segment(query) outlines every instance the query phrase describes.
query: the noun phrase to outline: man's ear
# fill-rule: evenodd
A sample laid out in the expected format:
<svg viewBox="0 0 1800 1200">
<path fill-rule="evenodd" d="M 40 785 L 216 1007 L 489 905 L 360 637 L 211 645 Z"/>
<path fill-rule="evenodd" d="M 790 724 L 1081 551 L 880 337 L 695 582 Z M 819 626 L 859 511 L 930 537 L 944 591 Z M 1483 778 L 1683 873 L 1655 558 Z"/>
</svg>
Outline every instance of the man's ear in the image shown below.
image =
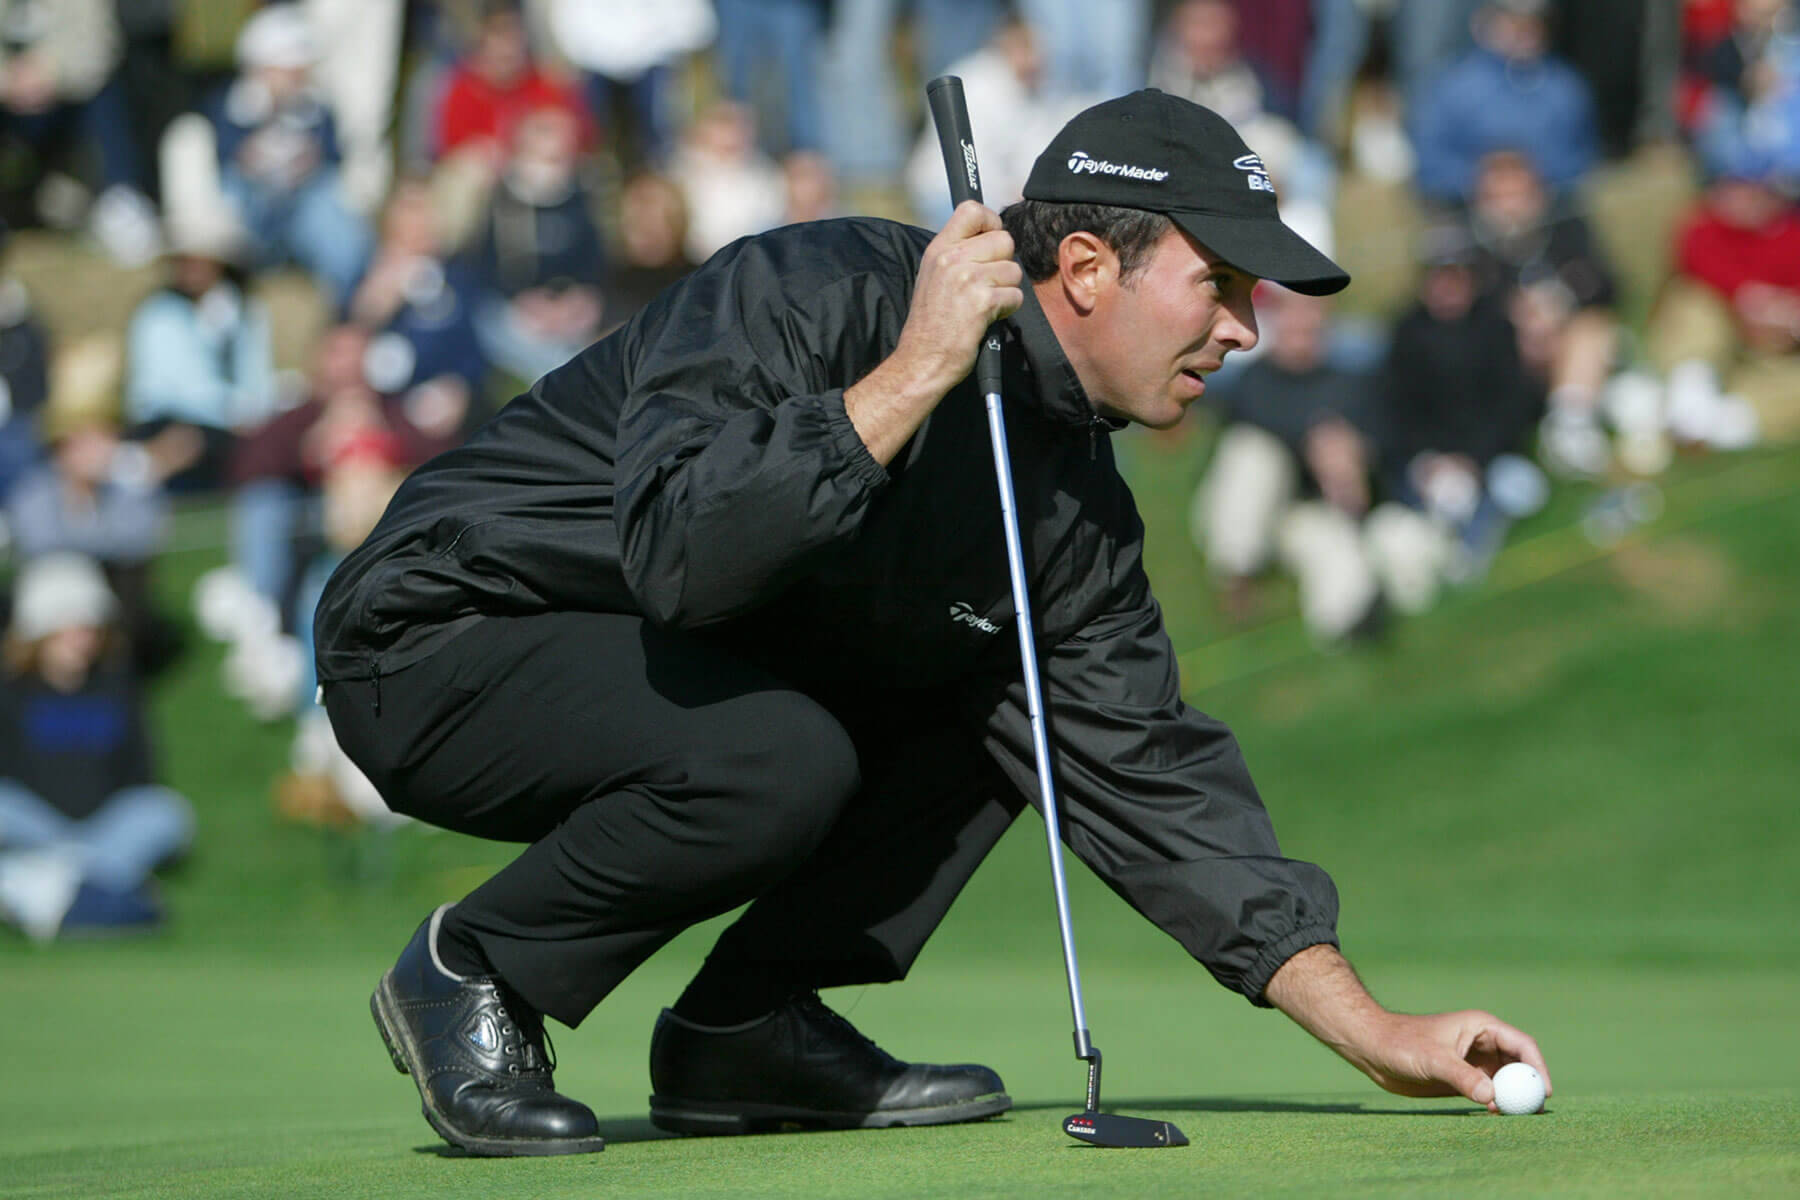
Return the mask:
<svg viewBox="0 0 1800 1200">
<path fill-rule="evenodd" d="M 1059 277 L 1064 293 L 1072 309 L 1083 316 L 1091 312 L 1118 279 L 1119 265 L 1116 253 L 1098 236 L 1086 231 L 1077 231 L 1066 236 L 1059 245 L 1058 257 Z"/>
</svg>

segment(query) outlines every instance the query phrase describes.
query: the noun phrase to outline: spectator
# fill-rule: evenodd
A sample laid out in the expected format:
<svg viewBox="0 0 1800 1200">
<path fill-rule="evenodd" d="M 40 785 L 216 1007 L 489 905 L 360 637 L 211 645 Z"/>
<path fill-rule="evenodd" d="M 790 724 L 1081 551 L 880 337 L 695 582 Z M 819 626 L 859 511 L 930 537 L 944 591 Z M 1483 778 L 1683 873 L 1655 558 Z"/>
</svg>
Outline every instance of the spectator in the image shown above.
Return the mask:
<svg viewBox="0 0 1800 1200">
<path fill-rule="evenodd" d="M 150 261 L 159 249 L 155 210 L 145 195 L 145 176 L 122 83 L 116 77 L 124 46 L 114 5 L 107 0 L 0 0 L 0 128 L 42 148 L 75 132 L 98 150 L 100 193 L 89 214 L 91 232 L 111 256 L 124 267 L 138 267 Z"/>
<path fill-rule="evenodd" d="M 654 7 L 631 0 L 547 0 L 549 31 L 560 54 L 583 72 L 589 109 L 603 121 L 623 165 L 663 164 L 672 152 L 678 124 L 673 101 L 677 69 L 688 56 L 711 44 L 717 33 L 717 22 L 709 0 L 660 0 Z"/>
<path fill-rule="evenodd" d="M 1766 83 L 1762 79 L 1782 38 L 1794 37 L 1800 24 L 1792 0 L 1727 0 L 1731 23 L 1723 33 L 1697 50 L 1691 67 L 1704 86 L 1741 106 L 1747 106 Z"/>
<path fill-rule="evenodd" d="M 1446 208 L 1461 207 L 1472 197 L 1479 159 L 1491 151 L 1530 146 L 1541 175 L 1559 196 L 1574 187 L 1597 160 L 1598 132 L 1588 84 L 1564 61 L 1547 52 L 1546 0 L 1486 0 L 1476 17 L 1477 47 L 1431 81 L 1409 108 L 1411 131 L 1417 156 L 1417 188 L 1428 203 Z"/>
<path fill-rule="evenodd" d="M 1150 0 L 1114 0 L 1102 6 L 1087 0 L 1018 0 L 1019 9 L 1038 37 L 1045 63 L 1044 87 L 1051 98 L 1091 101 L 1120 95 L 1144 86 L 1151 21 Z"/>
<path fill-rule="evenodd" d="M 121 442 L 118 399 L 121 354 L 113 340 L 99 335 L 72 344 L 57 355 L 50 398 L 43 411 L 43 439 L 50 449 L 46 460 L 26 471 L 7 499 L 6 514 L 18 553 L 25 561 L 60 552 L 79 553 L 101 565 L 120 603 L 118 617 L 140 673 L 151 674 L 172 662 L 182 646 L 179 632 L 154 607 L 151 584 L 153 561 L 164 541 L 169 508 L 161 481 L 167 465 L 157 453 L 170 436 L 141 445 Z"/>
<path fill-rule="evenodd" d="M 320 530 L 319 498 L 322 480 L 341 447 L 351 440 L 374 432 L 395 438 L 406 465 L 413 465 L 460 442 L 467 410 L 465 391 L 428 381 L 398 395 L 381 394 L 369 382 L 367 366 L 372 340 L 368 329 L 346 322 L 327 331 L 315 347 L 308 398 L 244 437 L 236 448 L 231 471 L 239 486 L 237 503 L 255 495 L 268 533 L 247 581 L 227 575 L 203 578 L 197 599 L 203 626 L 231 645 L 222 668 L 226 691 L 244 702 L 259 719 L 272 720 L 291 714 L 306 668 L 292 631 L 311 614 L 296 609 L 302 563 L 309 561 Z"/>
<path fill-rule="evenodd" d="M 223 487 L 232 445 L 239 434 L 269 418 L 278 404 L 269 316 L 261 303 L 249 294 L 241 241 L 231 228 L 194 223 L 171 228 L 164 284 L 137 305 L 128 323 L 125 413 L 133 438 L 143 440 L 173 429 L 197 451 L 177 464 L 169 485 L 176 491 L 208 491 Z"/>
<path fill-rule="evenodd" d="M 782 163 L 785 201 L 781 224 L 792 224 L 833 218 L 845 215 L 839 205 L 837 179 L 829 161 L 823 154 L 811 151 L 796 151 L 786 156 Z"/>
<path fill-rule="evenodd" d="M 503 167 L 512 125 L 527 113 L 545 107 L 559 107 L 585 121 L 582 99 L 572 87 L 543 70 L 533 59 L 525 21 L 518 0 L 483 0 L 470 51 L 452 69 L 438 106 L 434 140 L 436 157 L 475 155 L 486 164 L 490 178 Z"/>
<path fill-rule="evenodd" d="M 310 77 L 319 55 L 312 28 L 297 3 L 275 3 L 258 11 L 243 28 L 236 46 L 240 74 L 211 102 L 208 114 L 214 126 L 223 191 L 247 237 L 249 251 L 259 266 L 292 259 L 314 276 L 334 305 L 343 306 L 367 261 L 371 239 L 367 224 L 347 206 L 340 184 L 340 155 L 333 115 Z"/>
<path fill-rule="evenodd" d="M 0 914 L 38 942 L 64 934 L 117 932 L 156 925 L 163 914 L 148 885 L 153 870 L 184 852 L 193 840 L 194 815 L 185 797 L 155 783 L 153 756 L 137 686 L 120 646 L 114 599 L 97 565 L 79 555 L 58 554 L 27 564 L 17 583 L 12 619 L 5 646 L 5 682 L 0 688 Z"/>
<path fill-rule="evenodd" d="M 1381 425 L 1391 432 L 1383 443 L 1383 488 L 1392 499 L 1371 515 L 1366 537 L 1385 596 L 1403 613 L 1429 607 L 1443 581 L 1478 577 L 1500 545 L 1510 521 L 1541 503 L 1545 487 L 1541 474 L 1518 454 L 1537 416 L 1541 398 L 1520 361 L 1517 337 L 1500 298 L 1480 291 L 1474 248 L 1462 230 L 1446 227 L 1427 234 L 1424 272 L 1418 298 L 1396 325 L 1380 387 Z"/>
<path fill-rule="evenodd" d="M 1800 437 L 1800 212 L 1769 175 L 1749 165 L 1714 180 L 1675 238 L 1675 269 L 1654 309 L 1645 338 L 1655 362 L 1668 378 L 1667 417 L 1671 432 L 1683 442 L 1728 448 L 1745 445 L 1758 435 L 1785 442 Z"/>
<path fill-rule="evenodd" d="M 605 284 L 603 320 L 608 330 L 627 320 L 668 287 L 691 271 L 696 263 L 686 254 L 687 212 L 682 190 L 667 176 L 645 171 L 627 180 L 620 194 L 618 225 L 618 254 L 610 259 L 611 267 Z"/>
<path fill-rule="evenodd" d="M 316 674 L 313 665 L 312 613 L 330 575 L 338 563 L 366 538 L 406 474 L 405 448 L 391 432 L 372 427 L 343 439 L 335 448 L 321 478 L 324 546 L 306 567 L 297 596 L 295 625 L 303 667 L 298 697 L 299 719 L 292 756 L 294 770 L 277 784 L 278 805 L 283 815 L 306 824 L 349 825 L 364 823 L 387 826 L 406 821 L 389 810 L 374 787 L 339 748 L 324 709 L 315 705 Z"/>
<path fill-rule="evenodd" d="M 963 79 L 967 108 L 980 145 L 980 165 L 985 201 L 997 210 L 1017 200 L 1037 154 L 1068 118 L 1085 105 L 1073 101 L 1051 99 L 1042 86 L 1043 66 L 1039 39 L 1030 26 L 1019 19 L 1003 20 L 986 46 L 948 66 L 947 71 Z M 928 126 L 919 134 L 905 173 L 913 211 L 922 222 L 935 226 L 948 217 L 952 207 L 945 181 L 942 152 L 934 129 Z"/>
<path fill-rule="evenodd" d="M 900 177 L 907 152 L 909 122 L 902 116 L 914 106 L 902 101 L 896 78 L 900 46 L 913 46 L 912 75 L 925 81 L 956 70 L 952 66 L 987 44 L 1000 25 L 1006 6 L 999 0 L 836 0 L 831 9 L 822 80 L 827 99 L 823 132 L 829 159 L 851 190 L 891 187 Z M 903 9 L 911 18 L 911 39 L 895 37 Z M 984 146 L 999 129 L 991 125 L 979 125 Z"/>
<path fill-rule="evenodd" d="M 818 0 L 715 0 L 718 18 L 717 65 L 726 97 L 751 112 L 749 128 L 767 142 L 767 149 L 775 153 L 822 149 L 822 113 L 819 84 L 827 5 Z M 762 102 L 772 92 L 771 103 Z"/>
<path fill-rule="evenodd" d="M 458 393 L 465 408 L 473 414 L 484 391 L 489 364 L 476 336 L 475 311 L 479 301 L 479 280 L 475 269 L 447 254 L 429 182 L 421 178 L 404 178 L 395 185 L 383 212 L 382 235 L 368 269 L 352 297 L 349 317 L 372 333 L 364 367 L 373 386 L 384 393 L 398 394 L 429 382 Z"/>
<path fill-rule="evenodd" d="M 750 111 L 737 103 L 721 100 L 703 111 L 687 130 L 669 172 L 681 189 L 688 212 L 687 254 L 697 263 L 735 239 L 779 225 L 786 203 L 785 185 L 780 167 L 759 150 Z"/>
<path fill-rule="evenodd" d="M 1548 391 L 1548 413 L 1539 445 L 1548 466 L 1562 474 L 1590 477 L 1602 474 L 1609 462 L 1608 444 L 1598 422 L 1599 401 L 1614 361 L 1618 340 L 1617 289 L 1611 267 L 1590 225 L 1568 199 L 1553 198 L 1527 153 L 1503 149 L 1486 155 L 1479 164 L 1469 221 L 1478 252 L 1476 267 L 1484 288 L 1502 297 L 1518 333 L 1522 365 Z"/>
<path fill-rule="evenodd" d="M 1256 576 L 1276 561 L 1298 579 L 1302 617 L 1314 637 L 1329 644 L 1372 633 L 1380 623 L 1380 588 L 1363 550 L 1360 525 L 1370 508 L 1377 431 L 1371 424 L 1369 377 L 1327 364 L 1329 305 L 1322 299 L 1280 290 L 1262 306 L 1268 349 L 1211 402 L 1222 409 L 1223 430 L 1212 463 L 1190 510 L 1190 532 L 1221 586 L 1227 614 L 1241 621 L 1252 611 Z"/>
<path fill-rule="evenodd" d="M 533 381 L 568 360 L 598 336 L 604 315 L 601 282 L 605 269 L 603 246 L 596 219 L 597 203 L 578 170 L 578 127 L 562 109 L 544 108 L 527 115 L 515 127 L 510 160 L 491 196 L 475 250 L 483 291 L 474 322 L 481 346 L 494 363 L 524 381 Z"/>
<path fill-rule="evenodd" d="M 1790 186 L 1800 186 L 1800 36 L 1775 36 L 1755 61 L 1745 68 L 1740 92 L 1717 86 L 1710 91 L 1701 110 L 1694 133 L 1695 148 L 1704 170 L 1710 175 L 1751 172 L 1781 178 Z"/>
<path fill-rule="evenodd" d="M 0 274 L 0 498 L 5 497 L 20 476 L 41 454 L 36 418 L 47 398 L 49 374 L 49 339 L 23 282 L 10 273 Z M 0 221 L 0 255 L 4 254 L 10 231 Z"/>
</svg>

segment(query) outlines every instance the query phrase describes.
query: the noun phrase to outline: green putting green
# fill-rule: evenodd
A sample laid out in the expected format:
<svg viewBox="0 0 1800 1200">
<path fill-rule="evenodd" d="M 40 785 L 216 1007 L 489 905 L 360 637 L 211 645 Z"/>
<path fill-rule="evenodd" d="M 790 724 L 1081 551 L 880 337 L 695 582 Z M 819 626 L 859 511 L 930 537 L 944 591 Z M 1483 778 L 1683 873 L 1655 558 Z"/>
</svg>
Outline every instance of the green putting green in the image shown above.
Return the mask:
<svg viewBox="0 0 1800 1200">
<path fill-rule="evenodd" d="M 217 652 L 203 647 L 158 694 L 168 773 L 202 808 L 201 849 L 165 888 L 174 918 L 166 933 L 124 944 L 0 945 L 0 1196 L 68 1197 L 843 1196 L 1192 1195 L 1800 1195 L 1800 825 L 1793 692 L 1800 655 L 1800 456 L 1791 450 L 1679 465 L 1663 520 L 1604 554 L 1572 539 L 1576 494 L 1521 531 L 1488 583 L 1403 626 L 1384 649 L 1329 657 L 1309 651 L 1283 604 L 1258 632 L 1226 636 L 1214 622 L 1177 522 L 1193 457 L 1146 439 L 1127 444 L 1153 531 L 1151 568 L 1187 666 L 1193 701 L 1235 725 L 1290 853 L 1330 866 L 1344 895 L 1343 942 L 1378 997 L 1397 1009 L 1485 1006 L 1539 1036 L 1557 1088 L 1543 1116 L 1493 1118 L 1464 1103 L 1387 1097 L 1285 1021 L 1228 993 L 1073 863 L 1072 898 L 1094 1038 L 1105 1052 L 1107 1107 L 1177 1122 L 1193 1145 L 1148 1153 L 1080 1147 L 1058 1128 L 1081 1104 L 1085 1068 L 1073 1058 L 1040 823 L 1029 815 L 1002 841 L 905 985 L 834 992 L 827 998 L 891 1050 L 910 1058 L 987 1061 L 1002 1073 L 1018 1106 L 1006 1118 L 963 1127 L 709 1140 L 659 1137 L 646 1121 L 648 1028 L 705 951 L 713 925 L 692 931 L 651 961 L 577 1031 L 559 1031 L 560 1085 L 601 1112 L 610 1148 L 586 1159 L 496 1161 L 446 1158 L 368 1021 L 367 992 L 425 911 L 477 883 L 509 850 L 410 828 L 391 837 L 327 835 L 275 823 L 266 784 L 285 756 L 285 730 L 259 728 L 214 698 Z M 200 565 L 197 557 L 162 581 L 175 598 Z"/>
</svg>

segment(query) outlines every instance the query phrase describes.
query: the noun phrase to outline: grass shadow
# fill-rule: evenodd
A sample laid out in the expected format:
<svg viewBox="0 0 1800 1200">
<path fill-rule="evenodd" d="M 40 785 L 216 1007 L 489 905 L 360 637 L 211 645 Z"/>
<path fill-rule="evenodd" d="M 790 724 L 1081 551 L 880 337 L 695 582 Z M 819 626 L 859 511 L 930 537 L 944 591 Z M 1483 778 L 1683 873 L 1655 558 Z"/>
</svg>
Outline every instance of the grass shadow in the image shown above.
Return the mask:
<svg viewBox="0 0 1800 1200">
<path fill-rule="evenodd" d="M 1263 1098 L 1205 1097 L 1178 1098 L 1131 1098 L 1107 1101 L 1103 1106 L 1106 1111 L 1128 1110 L 1131 1114 L 1169 1112 L 1301 1114 L 1333 1114 L 1367 1116 L 1487 1116 L 1486 1110 L 1472 1105 L 1457 1107 L 1402 1109 L 1373 1107 L 1360 1103 L 1325 1103 L 1278 1100 Z M 1014 1105 L 1012 1113 L 1079 1111 L 1079 1102 L 1052 1103 L 1040 1102 Z"/>
<path fill-rule="evenodd" d="M 684 1135 L 659 1129 L 646 1117 L 610 1117 L 598 1119 L 598 1132 L 608 1145 L 646 1142 L 679 1138 Z M 414 1147 L 414 1153 L 421 1155 L 432 1155 L 442 1158 L 471 1158 L 482 1157 L 447 1143 L 440 1142 Z"/>
</svg>

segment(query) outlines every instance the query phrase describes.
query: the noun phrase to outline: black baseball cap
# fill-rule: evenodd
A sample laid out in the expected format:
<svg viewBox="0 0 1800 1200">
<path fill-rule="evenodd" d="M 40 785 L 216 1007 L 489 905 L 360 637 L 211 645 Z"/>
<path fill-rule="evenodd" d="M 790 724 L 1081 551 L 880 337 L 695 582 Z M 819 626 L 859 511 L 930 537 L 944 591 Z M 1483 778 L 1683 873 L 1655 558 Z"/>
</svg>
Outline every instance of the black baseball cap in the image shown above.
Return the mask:
<svg viewBox="0 0 1800 1200">
<path fill-rule="evenodd" d="M 1146 89 L 1087 108 L 1069 121 L 1036 160 L 1022 193 L 1027 200 L 1119 206 L 1159 212 L 1238 269 L 1306 294 L 1327 295 L 1347 287 L 1350 275 L 1279 220 L 1275 188 L 1263 163 L 1224 118 L 1204 107 L 1156 89 Z"/>
</svg>

